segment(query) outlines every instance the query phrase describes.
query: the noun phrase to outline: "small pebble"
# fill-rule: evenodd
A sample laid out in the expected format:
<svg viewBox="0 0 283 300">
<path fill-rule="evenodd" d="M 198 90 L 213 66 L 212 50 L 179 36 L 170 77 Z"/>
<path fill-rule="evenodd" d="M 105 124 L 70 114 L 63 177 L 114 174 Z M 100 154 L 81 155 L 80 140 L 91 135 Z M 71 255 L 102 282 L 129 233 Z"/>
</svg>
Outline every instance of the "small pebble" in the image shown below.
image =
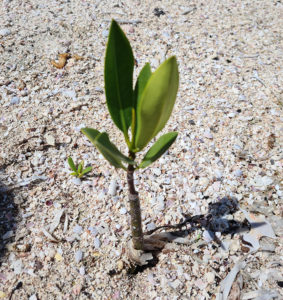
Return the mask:
<svg viewBox="0 0 283 300">
<path fill-rule="evenodd" d="M 221 179 L 223 175 L 221 171 L 217 169 L 216 168 L 214 172 L 217 179 Z"/>
<path fill-rule="evenodd" d="M 46 143 L 49 145 L 55 146 L 55 138 L 51 135 L 47 134 L 46 136 L 45 134 Z"/>
<path fill-rule="evenodd" d="M 156 176 L 160 176 L 161 174 L 161 170 L 158 168 L 153 168 L 152 171 Z"/>
<path fill-rule="evenodd" d="M 82 128 L 85 128 L 86 127 L 85 124 L 81 123 L 81 124 L 74 128 L 76 132 L 80 132 Z M 102 157 L 103 157 L 103 156 L 102 155 Z"/>
<path fill-rule="evenodd" d="M 0 30 L 0 36 L 6 36 L 11 34 L 11 32 L 8 28 L 4 28 Z"/>
<path fill-rule="evenodd" d="M 205 278 L 209 284 L 212 284 L 214 282 L 215 278 L 215 274 L 212 272 L 208 272 L 206 273 L 205 274 Z"/>
<path fill-rule="evenodd" d="M 229 247 L 230 252 L 234 254 L 235 253 L 239 250 L 240 244 L 239 246 L 239 241 L 237 240 L 233 241 L 232 241 Z"/>
<path fill-rule="evenodd" d="M 30 300 L 37 300 L 37 298 L 36 294 L 34 294 L 30 296 L 29 299 Z"/>
<path fill-rule="evenodd" d="M 72 183 L 74 183 L 76 185 L 81 185 L 82 182 L 80 178 L 74 177 L 72 179 Z"/>
<path fill-rule="evenodd" d="M 85 267 L 83 266 L 81 267 L 80 267 L 79 271 L 80 275 L 83 275 L 81 276 L 85 275 Z"/>
<path fill-rule="evenodd" d="M 176 279 L 176 280 L 172 282 L 168 282 L 168 284 L 171 288 L 176 289 L 182 284 L 180 280 L 178 279 Z"/>
<path fill-rule="evenodd" d="M 83 254 L 81 250 L 77 250 L 79 251 L 76 251 L 75 255 L 75 259 L 76 263 L 78 263 L 82 260 Z"/>
<path fill-rule="evenodd" d="M 213 135 L 209 132 L 211 131 L 205 131 L 203 135 L 205 138 L 209 139 L 213 139 Z"/>
<path fill-rule="evenodd" d="M 156 280 L 155 282 L 154 277 L 152 273 L 149 273 L 147 277 L 149 283 L 153 284 L 151 285 L 156 285 Z"/>
<path fill-rule="evenodd" d="M 60 253 L 56 253 L 54 257 L 56 261 L 60 262 L 61 260 L 62 262 L 63 258 L 61 254 Z"/>
<path fill-rule="evenodd" d="M 200 279 L 198 279 L 194 282 L 195 286 L 196 286 L 201 290 L 205 289 L 205 288 L 207 285 L 207 283 Z"/>
<path fill-rule="evenodd" d="M 102 234 L 109 233 L 109 228 L 108 224 L 103 221 L 100 223 L 101 224 L 97 226 L 97 230 L 99 234 Z"/>
<path fill-rule="evenodd" d="M 95 238 L 94 241 L 94 246 L 96 249 L 100 248 L 101 244 L 100 240 L 97 238 Z"/>
<path fill-rule="evenodd" d="M 267 189 L 267 187 L 273 183 L 273 179 L 267 176 L 262 176 L 264 177 L 259 176 L 253 179 L 252 180 L 251 185 L 253 185 L 260 189 L 261 191 L 262 189 L 262 191 Z"/>
<path fill-rule="evenodd" d="M 22 260 L 19 259 L 15 261 L 12 263 L 13 270 L 14 268 L 14 273 L 17 274 L 21 274 L 22 272 L 23 265 Z"/>
<path fill-rule="evenodd" d="M 49 258 L 54 258 L 56 254 L 56 253 L 55 249 L 51 248 L 47 250 L 46 253 Z"/>
<path fill-rule="evenodd" d="M 28 90 L 22 90 L 20 93 L 20 95 L 24 97 L 28 95 Z"/>
<path fill-rule="evenodd" d="M 118 271 L 122 271 L 124 266 L 124 264 L 122 260 L 119 260 L 117 263 L 117 267 Z"/>
<path fill-rule="evenodd" d="M 123 215 L 127 213 L 127 209 L 124 207 L 123 206 L 120 210 L 120 214 Z"/>
<path fill-rule="evenodd" d="M 95 91 L 98 92 L 102 93 L 105 91 L 100 87 L 95 87 Z"/>
<path fill-rule="evenodd" d="M 115 196 L 117 193 L 117 183 L 116 179 L 112 179 L 109 186 L 108 194 L 111 196 Z"/>
<path fill-rule="evenodd" d="M 165 204 L 164 200 L 165 200 L 164 196 L 158 196 L 157 199 L 157 208 L 155 208 L 159 211 L 160 211 L 164 210 L 165 206 Z"/>
<path fill-rule="evenodd" d="M 96 236 L 98 234 L 98 230 L 94 227 L 90 226 L 88 229 L 93 236 Z"/>
<path fill-rule="evenodd" d="M 243 172 L 239 169 L 238 169 L 234 171 L 234 175 L 237 177 L 241 177 L 243 174 Z"/>
<path fill-rule="evenodd" d="M 228 114 L 228 117 L 231 118 L 235 117 L 236 114 L 233 112 L 232 112 Z"/>
<path fill-rule="evenodd" d="M 203 177 L 199 179 L 199 185 L 204 189 L 206 189 L 209 184 L 209 179 L 205 177 Z"/>
<path fill-rule="evenodd" d="M 74 101 L 78 100 L 77 99 L 76 92 L 75 90 L 71 90 L 63 89 L 61 92 L 63 96 L 70 98 Z"/>
<path fill-rule="evenodd" d="M 109 31 L 107 30 L 103 30 L 102 32 L 102 36 L 105 38 L 107 38 L 109 34 Z"/>
<path fill-rule="evenodd" d="M 20 98 L 15 96 L 13 97 L 12 98 L 10 102 L 11 105 L 15 105 L 20 103 Z"/>
<path fill-rule="evenodd" d="M 156 228 L 156 226 L 153 222 L 148 224 L 147 223 L 146 227 L 148 231 L 152 230 Z"/>
<path fill-rule="evenodd" d="M 79 235 L 80 234 L 81 234 L 83 230 L 82 226 L 78 225 L 77 225 L 73 228 L 73 232 Z"/>
</svg>

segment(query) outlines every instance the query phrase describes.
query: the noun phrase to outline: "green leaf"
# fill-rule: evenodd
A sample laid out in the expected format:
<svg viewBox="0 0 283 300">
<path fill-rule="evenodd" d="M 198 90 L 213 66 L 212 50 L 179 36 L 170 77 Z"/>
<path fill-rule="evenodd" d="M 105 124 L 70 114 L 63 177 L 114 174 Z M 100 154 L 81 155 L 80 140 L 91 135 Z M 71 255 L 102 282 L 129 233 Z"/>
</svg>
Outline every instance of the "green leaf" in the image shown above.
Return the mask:
<svg viewBox="0 0 283 300">
<path fill-rule="evenodd" d="M 142 93 L 141 98 L 137 104 L 137 125 L 135 137 L 135 144 L 136 152 L 144 148 L 153 137 L 157 135 L 158 132 L 164 128 L 171 114 L 176 98 L 178 88 L 179 80 L 178 68 L 175 55 L 165 61 L 161 65 L 150 77 Z"/>
<path fill-rule="evenodd" d="M 69 174 L 73 176 L 78 176 L 78 173 L 77 172 L 73 172 Z"/>
<path fill-rule="evenodd" d="M 114 144 L 110 142 L 108 135 L 105 132 L 101 133 L 97 130 L 90 128 L 84 128 L 80 130 L 82 131 L 82 133 L 86 135 L 89 139 L 98 149 L 101 153 L 113 166 L 117 168 L 121 168 L 125 169 L 124 165 L 122 164 L 122 160 L 123 161 L 129 164 L 135 164 L 135 162 L 124 155 L 122 154 Z"/>
<path fill-rule="evenodd" d="M 136 109 L 138 103 L 141 97 L 143 91 L 152 73 L 151 70 L 150 64 L 148 63 L 147 62 L 140 72 L 136 82 L 134 93 L 134 103 L 133 107 Z"/>
<path fill-rule="evenodd" d="M 77 169 L 74 163 L 72 158 L 70 156 L 68 159 L 68 163 L 71 169 L 75 172 L 77 172 Z"/>
<path fill-rule="evenodd" d="M 113 120 L 117 127 L 126 135 L 131 122 L 133 101 L 133 79 L 134 59 L 130 43 L 122 30 L 116 21 L 112 20 L 109 35 L 106 53 L 104 74 L 106 98 L 108 109 Z"/>
<path fill-rule="evenodd" d="M 171 132 L 161 136 L 156 142 L 149 150 L 146 154 L 138 168 L 144 168 L 148 166 L 162 156 L 169 148 L 174 142 L 176 140 L 178 133 L 176 132 Z"/>
<path fill-rule="evenodd" d="M 92 168 L 90 165 L 89 167 L 85 168 L 82 172 L 81 174 L 83 175 L 88 173 L 91 172 Z"/>
<path fill-rule="evenodd" d="M 80 175 L 83 169 L 84 162 L 82 161 L 81 161 L 78 167 L 78 170 L 77 170 Z"/>
</svg>

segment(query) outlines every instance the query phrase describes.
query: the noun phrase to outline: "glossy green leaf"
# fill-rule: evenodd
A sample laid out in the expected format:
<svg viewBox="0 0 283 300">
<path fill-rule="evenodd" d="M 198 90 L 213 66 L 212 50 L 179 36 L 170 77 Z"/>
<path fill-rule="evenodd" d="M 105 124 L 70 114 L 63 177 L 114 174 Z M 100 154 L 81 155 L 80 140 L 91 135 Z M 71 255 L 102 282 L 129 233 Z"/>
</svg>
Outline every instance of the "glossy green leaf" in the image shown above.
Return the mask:
<svg viewBox="0 0 283 300">
<path fill-rule="evenodd" d="M 112 20 L 108 40 L 106 52 L 104 75 L 107 106 L 113 121 L 120 130 L 126 134 L 131 123 L 133 100 L 133 79 L 134 59 L 130 43 L 122 30 L 116 21 Z"/>
<path fill-rule="evenodd" d="M 140 165 L 137 167 L 142 168 L 144 168 L 148 166 L 162 156 L 169 148 L 174 142 L 176 140 L 178 133 L 176 132 L 171 132 L 161 136 L 149 150 L 146 154 Z"/>
<path fill-rule="evenodd" d="M 148 63 L 147 62 L 140 72 L 136 82 L 134 93 L 134 103 L 133 107 L 136 109 L 138 103 L 141 97 L 143 91 L 152 73 L 151 70 L 150 64 Z"/>
<path fill-rule="evenodd" d="M 78 176 L 78 173 L 77 172 L 73 172 L 69 174 L 73 176 Z"/>
<path fill-rule="evenodd" d="M 72 158 L 70 156 L 68 159 L 68 163 L 71 169 L 75 172 L 77 172 L 77 169 L 74 163 Z"/>
<path fill-rule="evenodd" d="M 146 85 L 139 101 L 137 104 L 137 111 L 136 116 L 137 120 L 136 125 L 137 123 L 135 138 L 135 146 L 137 152 L 144 148 L 153 137 L 156 136 L 159 131 L 163 129 L 171 114 L 176 98 L 178 88 L 179 80 L 178 68 L 176 59 L 174 56 L 165 61 L 161 65 L 150 77 Z"/>
<path fill-rule="evenodd" d="M 90 128 L 84 128 L 80 130 L 82 131 L 82 133 L 86 135 L 93 144 L 95 146 L 96 146 L 101 153 L 114 167 L 119 168 L 125 168 L 123 164 L 122 165 L 122 161 L 127 163 L 130 164 L 135 164 L 135 162 L 124 155 L 122 154 L 114 144 L 110 142 L 108 135 L 105 132 L 101 133 L 97 130 Z"/>
<path fill-rule="evenodd" d="M 81 174 L 83 175 L 88 173 L 91 172 L 92 168 L 90 165 L 89 167 L 85 168 L 82 172 Z"/>
<path fill-rule="evenodd" d="M 84 164 L 82 160 L 78 166 L 78 173 L 80 174 L 82 172 L 83 168 L 83 164 Z"/>
</svg>

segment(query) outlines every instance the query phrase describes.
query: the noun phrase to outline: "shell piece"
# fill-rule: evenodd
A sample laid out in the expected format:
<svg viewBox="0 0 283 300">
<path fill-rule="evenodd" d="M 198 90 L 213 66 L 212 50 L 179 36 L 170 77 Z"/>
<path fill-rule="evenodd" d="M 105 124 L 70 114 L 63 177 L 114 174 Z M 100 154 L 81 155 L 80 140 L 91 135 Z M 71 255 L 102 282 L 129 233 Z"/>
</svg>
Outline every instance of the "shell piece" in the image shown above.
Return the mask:
<svg viewBox="0 0 283 300">
<path fill-rule="evenodd" d="M 241 269 L 245 268 L 246 264 L 245 262 L 240 260 L 241 261 L 238 261 L 229 273 L 221 283 L 220 286 L 220 291 L 216 298 L 218 300 L 227 300 L 227 299 L 233 283 L 238 273 Z"/>
</svg>

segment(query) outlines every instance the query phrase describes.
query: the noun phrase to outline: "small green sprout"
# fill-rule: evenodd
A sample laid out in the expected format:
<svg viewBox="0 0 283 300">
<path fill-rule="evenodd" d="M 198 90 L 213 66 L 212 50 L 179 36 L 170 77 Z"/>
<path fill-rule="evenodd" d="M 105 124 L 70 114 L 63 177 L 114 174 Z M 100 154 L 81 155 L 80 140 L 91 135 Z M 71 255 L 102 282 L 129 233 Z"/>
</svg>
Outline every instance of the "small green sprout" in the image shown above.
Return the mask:
<svg viewBox="0 0 283 300">
<path fill-rule="evenodd" d="M 84 163 L 83 159 L 79 164 L 78 167 L 76 167 L 72 158 L 70 156 L 68 159 L 68 163 L 70 167 L 74 172 L 73 172 L 69 174 L 78 178 L 82 178 L 85 174 L 89 173 L 92 169 L 92 167 L 90 166 L 84 169 Z"/>
</svg>

